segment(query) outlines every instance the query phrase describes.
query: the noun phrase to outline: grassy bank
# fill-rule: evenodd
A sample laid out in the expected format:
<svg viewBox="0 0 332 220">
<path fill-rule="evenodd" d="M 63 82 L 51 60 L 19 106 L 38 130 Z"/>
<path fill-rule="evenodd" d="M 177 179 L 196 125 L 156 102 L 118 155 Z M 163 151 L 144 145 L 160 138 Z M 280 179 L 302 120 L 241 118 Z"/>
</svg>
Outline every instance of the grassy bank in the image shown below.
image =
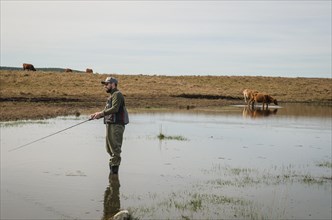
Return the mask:
<svg viewBox="0 0 332 220">
<path fill-rule="evenodd" d="M 247 76 L 160 76 L 111 74 L 119 79 L 119 88 L 125 96 L 129 111 L 136 111 L 156 109 L 217 109 L 228 104 L 240 104 L 244 103 L 242 96 L 243 89 L 250 88 L 270 94 L 280 102 L 301 102 L 332 103 L 331 91 L 332 79 L 316 78 L 257 77 Z M 12 70 L 0 70 L 0 83 L 1 93 L 0 102 L 1 112 L 0 121 L 23 119 L 45 118 L 63 115 L 86 114 L 103 108 L 105 101 L 108 96 L 99 82 L 105 79 L 108 74 L 67 73 L 57 72 L 28 72 Z"/>
</svg>

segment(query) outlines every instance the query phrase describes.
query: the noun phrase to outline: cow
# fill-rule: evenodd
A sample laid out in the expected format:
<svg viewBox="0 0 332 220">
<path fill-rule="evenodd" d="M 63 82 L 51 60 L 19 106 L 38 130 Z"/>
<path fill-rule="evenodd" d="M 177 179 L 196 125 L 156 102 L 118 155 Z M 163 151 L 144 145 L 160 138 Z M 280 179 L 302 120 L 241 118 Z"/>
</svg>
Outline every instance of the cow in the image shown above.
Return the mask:
<svg viewBox="0 0 332 220">
<path fill-rule="evenodd" d="M 72 69 L 68 68 L 67 69 L 66 67 L 65 72 L 73 72 Z"/>
<path fill-rule="evenodd" d="M 33 71 L 37 71 L 36 70 L 32 64 L 23 63 L 23 70 L 26 70 L 31 71 L 29 70 Z"/>
<path fill-rule="evenodd" d="M 258 93 L 258 91 L 249 89 L 245 89 L 244 91 L 243 89 L 243 94 L 245 102 L 246 103 L 249 105 L 250 103 L 248 101 L 253 98 L 254 94 Z"/>
<path fill-rule="evenodd" d="M 250 99 L 249 103 L 253 104 L 252 105 L 252 108 L 254 108 L 255 102 L 260 103 L 264 103 L 262 104 L 262 108 L 263 110 L 266 103 L 266 109 L 268 109 L 268 105 L 271 103 L 275 103 L 273 104 L 278 105 L 278 103 L 276 99 L 271 96 L 267 94 L 259 93 L 255 93 L 253 97 Z"/>
<path fill-rule="evenodd" d="M 86 69 L 86 73 L 93 73 L 93 70 L 88 68 Z"/>
</svg>

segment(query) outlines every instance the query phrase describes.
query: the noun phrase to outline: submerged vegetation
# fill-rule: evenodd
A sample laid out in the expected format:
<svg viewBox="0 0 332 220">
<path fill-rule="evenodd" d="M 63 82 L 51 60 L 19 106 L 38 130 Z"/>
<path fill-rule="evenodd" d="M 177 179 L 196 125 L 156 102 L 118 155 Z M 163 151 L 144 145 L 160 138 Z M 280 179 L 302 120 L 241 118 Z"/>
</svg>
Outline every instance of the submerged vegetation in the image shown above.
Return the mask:
<svg viewBox="0 0 332 220">
<path fill-rule="evenodd" d="M 159 140 L 175 140 L 184 141 L 188 140 L 188 139 L 184 137 L 179 135 L 171 136 L 167 136 L 162 133 L 158 133 L 160 134 L 157 136 Z"/>
<path fill-rule="evenodd" d="M 221 176 L 221 178 L 207 181 L 207 184 L 211 184 L 217 186 L 229 186 L 244 187 L 251 186 L 259 184 L 270 185 L 275 185 L 285 183 L 292 183 L 319 184 L 327 183 L 331 184 L 332 176 L 316 176 L 309 173 L 304 173 L 296 170 L 291 166 L 283 167 L 276 169 L 260 171 L 258 169 L 240 168 L 231 168 L 226 166 L 224 167 L 219 164 L 213 166 L 212 170 L 205 170 L 204 172 L 208 174 L 212 173 L 217 174 Z"/>
<path fill-rule="evenodd" d="M 158 136 L 156 137 L 160 140 L 174 140 L 183 141 L 187 141 L 188 139 L 180 135 L 169 136 L 165 135 L 162 131 L 162 124 L 160 127 L 160 131 Z"/>
<path fill-rule="evenodd" d="M 136 200 L 138 204 L 140 200 L 145 199 L 150 201 L 150 205 L 145 204 L 141 204 L 137 206 L 130 207 L 129 209 L 131 213 L 141 219 L 147 219 L 145 218 L 153 219 L 162 213 L 162 216 L 166 219 L 214 219 L 217 217 L 224 216 L 224 218 L 246 218 L 255 219 L 255 216 L 261 216 L 258 210 L 251 201 L 249 201 L 234 197 L 220 194 L 210 193 L 202 191 L 200 192 L 185 190 L 171 193 L 165 197 L 161 196 L 161 199 L 157 197 L 151 198 L 152 197 L 145 198 L 142 196 L 135 198 L 130 198 Z"/>
<path fill-rule="evenodd" d="M 186 185 L 185 189 L 169 193 L 165 195 L 155 193 L 130 197 L 130 199 L 138 204 L 128 208 L 136 216 L 143 219 L 148 218 L 155 218 L 158 216 L 162 216 L 167 219 L 213 219 L 222 217 L 224 219 L 283 219 L 288 218 L 284 208 L 282 206 L 275 210 L 273 201 L 271 204 L 261 204 L 251 196 L 242 194 L 243 188 L 246 188 L 245 192 L 251 191 L 253 194 L 257 188 L 267 187 L 275 190 L 285 185 L 287 189 L 295 183 L 297 188 L 299 184 L 307 187 L 314 186 L 320 186 L 330 188 L 332 184 L 332 177 L 316 176 L 308 173 L 304 174 L 300 171 L 296 170 L 292 165 L 285 167 L 274 167 L 269 170 L 264 170 L 223 166 L 219 164 L 214 164 L 210 170 L 201 170 L 210 180 L 199 182 L 194 182 L 190 185 Z M 278 197 L 287 196 L 287 195 L 276 195 L 270 200 L 278 200 Z M 129 199 L 129 197 L 122 196 L 124 200 Z"/>
<path fill-rule="evenodd" d="M 50 122 L 43 120 L 21 120 L 17 121 L 14 121 L 0 122 L 0 127 L 17 127 L 26 125 L 37 124 L 47 124 Z"/>
<path fill-rule="evenodd" d="M 325 162 L 318 163 L 317 166 L 322 167 L 332 168 L 332 162 L 330 161 L 323 161 Z"/>
</svg>

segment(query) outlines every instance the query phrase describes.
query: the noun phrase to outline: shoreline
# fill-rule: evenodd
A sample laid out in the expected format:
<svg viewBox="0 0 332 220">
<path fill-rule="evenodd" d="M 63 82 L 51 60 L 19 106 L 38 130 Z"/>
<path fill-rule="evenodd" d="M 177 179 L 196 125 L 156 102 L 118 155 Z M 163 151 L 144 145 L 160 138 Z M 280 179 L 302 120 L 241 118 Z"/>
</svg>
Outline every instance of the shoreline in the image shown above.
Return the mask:
<svg viewBox="0 0 332 220">
<path fill-rule="evenodd" d="M 108 95 L 99 82 L 111 75 L 119 80 L 119 90 L 124 94 L 127 107 L 129 112 L 144 112 L 152 109 L 159 111 L 165 109 L 171 111 L 200 109 L 210 111 L 215 111 L 229 105 L 235 105 L 244 104 L 242 91 L 246 88 L 254 89 L 271 95 L 281 103 L 309 103 L 321 105 L 332 105 L 332 79 L 322 78 L 299 78 L 248 76 L 166 76 L 103 74 L 69 73 L 57 72 L 35 72 L 0 70 L 0 121 L 9 121 L 27 119 L 45 119 L 59 116 L 89 114 L 103 109 Z"/>
</svg>

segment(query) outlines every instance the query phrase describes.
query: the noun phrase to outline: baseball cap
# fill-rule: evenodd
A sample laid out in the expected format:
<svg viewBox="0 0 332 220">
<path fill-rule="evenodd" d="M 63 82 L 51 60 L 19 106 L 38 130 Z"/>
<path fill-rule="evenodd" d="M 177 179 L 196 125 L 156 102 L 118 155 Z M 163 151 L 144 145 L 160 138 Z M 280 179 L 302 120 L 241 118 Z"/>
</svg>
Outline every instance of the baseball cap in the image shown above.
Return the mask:
<svg viewBox="0 0 332 220">
<path fill-rule="evenodd" d="M 106 81 L 101 81 L 102 84 L 113 83 L 118 84 L 118 80 L 115 78 L 111 77 L 108 77 L 104 80 Z"/>
</svg>

